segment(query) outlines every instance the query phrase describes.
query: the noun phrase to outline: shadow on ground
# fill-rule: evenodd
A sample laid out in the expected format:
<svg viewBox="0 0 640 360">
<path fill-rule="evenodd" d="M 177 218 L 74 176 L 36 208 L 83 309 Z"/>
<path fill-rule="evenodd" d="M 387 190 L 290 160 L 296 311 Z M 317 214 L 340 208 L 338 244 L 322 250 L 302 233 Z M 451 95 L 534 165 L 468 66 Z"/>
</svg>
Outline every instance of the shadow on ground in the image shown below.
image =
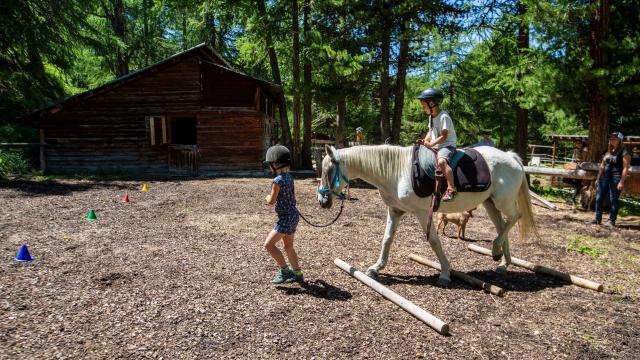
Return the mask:
<svg viewBox="0 0 640 360">
<path fill-rule="evenodd" d="M 282 291 L 287 295 L 297 295 L 302 294 L 324 299 L 333 300 L 346 301 L 352 297 L 351 293 L 348 292 L 330 284 L 323 280 L 312 280 L 301 283 L 299 287 L 275 286 L 278 290 Z"/>
<path fill-rule="evenodd" d="M 466 274 L 486 282 L 500 287 L 507 291 L 530 292 L 535 292 L 550 288 L 556 288 L 568 285 L 571 285 L 571 283 L 553 277 L 526 272 L 509 271 L 506 275 L 503 276 L 487 270 L 488 271 L 473 271 Z M 436 283 L 440 274 L 435 274 L 430 276 L 414 275 L 403 275 L 379 274 L 377 280 L 384 285 L 402 284 L 411 285 L 428 285 L 442 287 Z M 459 289 L 476 289 L 483 292 L 483 290 L 475 288 L 463 281 L 452 277 L 452 281 L 448 288 Z"/>
</svg>

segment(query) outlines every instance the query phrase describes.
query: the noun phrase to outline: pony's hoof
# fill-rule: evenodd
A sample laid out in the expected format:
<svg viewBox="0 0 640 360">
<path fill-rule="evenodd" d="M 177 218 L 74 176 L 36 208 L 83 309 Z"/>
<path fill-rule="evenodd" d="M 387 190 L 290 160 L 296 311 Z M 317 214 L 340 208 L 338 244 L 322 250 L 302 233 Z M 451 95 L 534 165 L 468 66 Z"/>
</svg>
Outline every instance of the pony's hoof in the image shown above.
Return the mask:
<svg viewBox="0 0 640 360">
<path fill-rule="evenodd" d="M 501 265 L 496 268 L 495 272 L 500 275 L 505 275 L 507 273 L 507 269 L 506 266 Z"/>
<path fill-rule="evenodd" d="M 367 276 L 371 278 L 376 278 L 378 277 L 378 273 L 375 269 L 371 268 L 369 268 L 366 273 Z"/>
<path fill-rule="evenodd" d="M 442 287 L 448 287 L 452 280 L 440 277 L 437 281 L 437 284 Z"/>
</svg>

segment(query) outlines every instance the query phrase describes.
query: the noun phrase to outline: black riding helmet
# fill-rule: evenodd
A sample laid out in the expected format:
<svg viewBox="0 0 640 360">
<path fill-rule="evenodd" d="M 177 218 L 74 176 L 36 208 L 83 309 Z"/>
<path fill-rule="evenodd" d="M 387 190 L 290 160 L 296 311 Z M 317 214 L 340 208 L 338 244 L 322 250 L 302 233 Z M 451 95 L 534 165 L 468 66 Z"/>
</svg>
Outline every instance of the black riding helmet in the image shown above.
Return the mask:
<svg viewBox="0 0 640 360">
<path fill-rule="evenodd" d="M 434 102 L 435 104 L 440 105 L 440 104 L 444 98 L 444 96 L 442 92 L 434 88 L 428 88 L 420 93 L 420 94 L 417 98 L 417 99 L 427 101 L 425 100 L 430 100 Z"/>
<path fill-rule="evenodd" d="M 278 163 L 282 167 L 290 165 L 291 161 L 291 157 L 289 149 L 287 147 L 278 144 L 270 147 L 267 151 L 266 158 L 265 162 L 270 163 Z"/>
</svg>

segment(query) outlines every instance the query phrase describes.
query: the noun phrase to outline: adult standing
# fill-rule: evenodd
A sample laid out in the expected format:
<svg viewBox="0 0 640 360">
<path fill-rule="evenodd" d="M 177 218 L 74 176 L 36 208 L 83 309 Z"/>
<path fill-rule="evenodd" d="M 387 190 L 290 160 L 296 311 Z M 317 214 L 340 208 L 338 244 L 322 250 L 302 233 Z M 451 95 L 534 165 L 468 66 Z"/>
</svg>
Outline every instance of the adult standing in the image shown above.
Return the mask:
<svg viewBox="0 0 640 360">
<path fill-rule="evenodd" d="M 621 132 L 612 132 L 609 138 L 608 150 L 602 159 L 596 181 L 598 185 L 598 190 L 596 195 L 595 214 L 595 219 L 590 222 L 592 224 L 600 224 L 602 219 L 602 204 L 606 192 L 609 192 L 611 208 L 609 219 L 604 226 L 612 228 L 616 226 L 615 225 L 619 208 L 619 197 L 624 188 L 625 181 L 628 176 L 631 155 L 622 142 L 624 137 Z"/>
</svg>

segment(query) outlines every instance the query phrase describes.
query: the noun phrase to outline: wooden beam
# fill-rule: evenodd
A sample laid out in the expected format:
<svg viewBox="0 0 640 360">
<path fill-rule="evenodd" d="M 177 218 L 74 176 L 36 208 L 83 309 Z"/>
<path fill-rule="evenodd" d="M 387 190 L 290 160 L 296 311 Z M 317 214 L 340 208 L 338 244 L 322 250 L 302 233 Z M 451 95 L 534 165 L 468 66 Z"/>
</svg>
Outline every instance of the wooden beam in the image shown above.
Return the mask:
<svg viewBox="0 0 640 360">
<path fill-rule="evenodd" d="M 336 258 L 334 264 L 377 292 L 429 326 L 441 334 L 445 335 L 449 334 L 449 325 L 416 305 L 408 300 L 389 289 L 340 259 Z"/>
<path fill-rule="evenodd" d="M 590 180 L 595 179 L 596 174 L 581 169 L 571 170 L 552 168 L 543 167 L 525 166 L 524 169 L 527 174 L 534 174 L 552 176 L 557 176 L 565 178 L 583 179 Z"/>
<path fill-rule="evenodd" d="M 531 197 L 532 197 L 537 201 L 543 206 L 550 209 L 554 210 L 558 210 L 558 207 L 555 205 L 551 203 L 539 195 L 534 192 L 530 190 L 529 189 L 529 193 Z"/>
<path fill-rule="evenodd" d="M 45 136 L 44 129 L 39 129 L 40 149 L 39 147 L 40 163 L 40 168 L 43 174 L 45 173 L 46 169 L 45 145 Z"/>
<path fill-rule="evenodd" d="M 163 144 L 167 144 L 166 118 L 167 117 L 163 116 L 162 115 L 161 120 L 162 136 Z"/>
<path fill-rule="evenodd" d="M 474 287 L 481 289 L 489 293 L 502 297 L 504 296 L 504 289 L 482 281 L 465 273 L 456 270 L 450 269 L 451 275 L 457 278 L 466 282 Z M 438 262 L 432 261 L 418 255 L 414 254 L 410 254 L 409 257 L 412 260 L 418 263 L 428 266 L 437 270 L 441 271 L 441 266 Z"/>
<path fill-rule="evenodd" d="M 42 142 L 37 142 L 39 143 L 0 143 L 0 148 L 4 148 L 21 147 L 37 147 L 46 146 L 48 145 Z"/>
<path fill-rule="evenodd" d="M 531 263 L 527 261 L 512 257 L 511 259 L 513 264 L 537 273 L 548 275 L 559 278 L 581 287 L 597 291 L 602 292 L 604 288 L 602 284 L 585 279 L 566 273 L 561 272 L 557 270 L 540 265 Z M 483 255 L 492 256 L 491 250 L 470 243 L 467 248 L 470 250 Z"/>
<path fill-rule="evenodd" d="M 149 117 L 150 135 L 151 144 L 152 146 L 155 145 L 155 134 L 154 119 L 156 119 L 152 116 L 153 117 Z"/>
</svg>

